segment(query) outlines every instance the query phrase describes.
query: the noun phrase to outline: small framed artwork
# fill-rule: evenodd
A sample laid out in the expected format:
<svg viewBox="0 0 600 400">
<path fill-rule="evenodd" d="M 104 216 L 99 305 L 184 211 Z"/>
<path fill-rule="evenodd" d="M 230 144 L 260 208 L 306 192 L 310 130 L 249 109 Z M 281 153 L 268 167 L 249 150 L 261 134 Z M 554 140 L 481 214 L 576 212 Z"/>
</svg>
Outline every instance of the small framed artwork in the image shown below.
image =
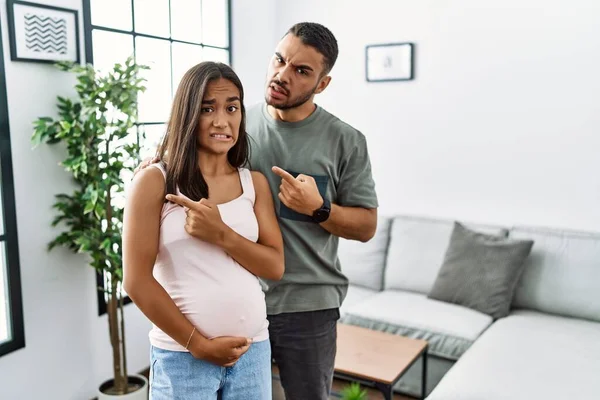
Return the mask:
<svg viewBox="0 0 600 400">
<path fill-rule="evenodd" d="M 391 44 L 378 44 L 366 46 L 366 80 L 369 82 L 383 82 L 412 80 L 414 77 L 413 69 L 414 65 L 413 43 L 393 43 Z"/>
<path fill-rule="evenodd" d="M 10 43 L 11 61 L 23 61 L 53 63 L 59 61 L 72 61 L 80 64 L 78 14 L 77 10 L 63 8 L 28 2 L 13 0 L 7 0 L 7 11 Z"/>
</svg>

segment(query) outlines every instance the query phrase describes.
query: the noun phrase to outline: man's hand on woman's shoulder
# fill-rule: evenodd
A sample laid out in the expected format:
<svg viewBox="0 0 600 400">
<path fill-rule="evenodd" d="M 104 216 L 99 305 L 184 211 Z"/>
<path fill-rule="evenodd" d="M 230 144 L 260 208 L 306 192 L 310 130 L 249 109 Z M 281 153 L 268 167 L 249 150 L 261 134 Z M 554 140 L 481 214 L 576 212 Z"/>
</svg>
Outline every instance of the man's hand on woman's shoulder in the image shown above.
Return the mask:
<svg viewBox="0 0 600 400">
<path fill-rule="evenodd" d="M 157 157 L 149 157 L 144 159 L 134 170 L 134 176 L 140 171 L 152 164 L 156 163 L 160 161 L 160 158 L 156 156 Z"/>
</svg>

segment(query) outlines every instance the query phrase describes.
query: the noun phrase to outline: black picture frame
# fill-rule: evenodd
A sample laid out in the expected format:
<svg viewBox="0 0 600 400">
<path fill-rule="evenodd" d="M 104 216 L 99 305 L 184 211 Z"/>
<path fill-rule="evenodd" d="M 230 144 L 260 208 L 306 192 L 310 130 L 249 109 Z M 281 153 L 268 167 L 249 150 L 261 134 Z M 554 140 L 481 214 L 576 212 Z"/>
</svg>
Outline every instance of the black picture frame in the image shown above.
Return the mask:
<svg viewBox="0 0 600 400">
<path fill-rule="evenodd" d="M 414 43 L 408 42 L 402 42 L 398 43 L 391 43 L 367 45 L 365 49 L 365 77 L 367 82 L 382 82 L 409 81 L 415 78 L 414 68 L 415 66 L 415 47 Z"/>
<path fill-rule="evenodd" d="M 80 64 L 81 62 L 79 28 L 79 14 L 77 10 L 18 0 L 10 0 L 6 2 L 10 47 L 11 61 L 18 61 L 48 63 L 54 63 L 60 61 L 70 61 Z M 25 22 L 26 50 L 18 39 L 24 36 L 15 29 L 21 22 L 16 20 L 15 8 L 20 6 L 33 8 L 66 14 L 66 18 L 73 18 L 72 25 L 65 20 L 64 24 L 51 26 L 43 25 L 44 21 Z M 33 57 L 35 52 L 40 52 L 40 58 Z M 63 54 L 68 53 L 75 56 L 68 57 Z M 51 56 L 56 53 L 56 57 Z"/>
</svg>

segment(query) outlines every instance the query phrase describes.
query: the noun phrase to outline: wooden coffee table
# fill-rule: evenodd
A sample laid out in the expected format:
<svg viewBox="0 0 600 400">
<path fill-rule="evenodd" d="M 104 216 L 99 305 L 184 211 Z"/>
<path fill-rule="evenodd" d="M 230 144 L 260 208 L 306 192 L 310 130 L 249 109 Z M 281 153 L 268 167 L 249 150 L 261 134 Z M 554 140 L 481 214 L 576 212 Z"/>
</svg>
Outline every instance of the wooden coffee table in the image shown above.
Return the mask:
<svg viewBox="0 0 600 400">
<path fill-rule="evenodd" d="M 339 378 L 358 382 L 364 385 L 376 388 L 382 392 L 386 400 L 391 400 L 393 395 L 393 387 L 413 364 L 422 356 L 423 361 L 421 398 L 424 399 L 426 394 L 427 354 L 428 343 L 424 340 L 417 340 L 383 332 L 376 331 L 360 327 L 337 323 L 337 350 L 335 362 L 335 376 Z"/>
</svg>

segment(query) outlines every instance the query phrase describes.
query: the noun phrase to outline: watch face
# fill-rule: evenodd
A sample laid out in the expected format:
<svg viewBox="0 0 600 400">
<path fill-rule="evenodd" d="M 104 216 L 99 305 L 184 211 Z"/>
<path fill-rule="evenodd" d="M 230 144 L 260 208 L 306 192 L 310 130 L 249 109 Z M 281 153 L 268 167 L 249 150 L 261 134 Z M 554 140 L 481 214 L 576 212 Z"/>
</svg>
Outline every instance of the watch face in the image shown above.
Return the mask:
<svg viewBox="0 0 600 400">
<path fill-rule="evenodd" d="M 324 210 L 317 210 L 314 214 L 313 218 L 318 222 L 322 222 L 328 219 L 329 214 L 330 213 Z"/>
</svg>

